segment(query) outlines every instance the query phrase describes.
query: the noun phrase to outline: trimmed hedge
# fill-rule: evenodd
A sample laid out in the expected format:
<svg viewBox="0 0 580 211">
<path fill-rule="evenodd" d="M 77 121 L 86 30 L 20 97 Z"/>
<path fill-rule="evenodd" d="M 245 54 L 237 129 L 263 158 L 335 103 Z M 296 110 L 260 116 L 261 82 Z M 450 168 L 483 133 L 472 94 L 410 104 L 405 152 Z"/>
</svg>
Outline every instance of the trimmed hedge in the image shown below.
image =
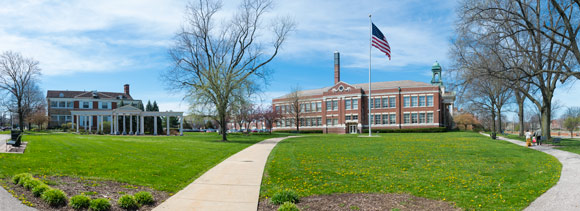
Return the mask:
<svg viewBox="0 0 580 211">
<path fill-rule="evenodd" d="M 294 130 L 277 130 L 272 132 L 279 133 L 299 133 L 303 134 L 318 133 L 323 133 L 323 130 L 302 130 L 298 131 Z"/>
<path fill-rule="evenodd" d="M 270 199 L 273 204 L 277 204 L 278 205 L 283 204 L 286 202 L 296 203 L 299 202 L 299 198 L 298 195 L 295 191 L 291 190 L 283 190 L 285 191 L 281 191 L 274 194 L 271 199 Z"/>
<path fill-rule="evenodd" d="M 422 128 L 402 129 L 372 129 L 372 133 L 419 133 L 432 133 L 447 132 L 447 129 L 444 127 L 436 127 L 432 128 Z M 364 133 L 368 133 L 368 129 L 364 129 L 363 132 Z"/>
<path fill-rule="evenodd" d="M 117 203 L 120 207 L 129 210 L 134 210 L 139 208 L 139 204 L 136 200 L 134 196 L 130 195 L 123 195 L 122 198 L 121 196 L 117 202 Z"/>
<path fill-rule="evenodd" d="M 67 204 L 67 197 L 65 193 L 61 190 L 57 189 L 49 189 L 42 194 L 41 198 L 51 206 L 53 207 L 57 207 L 62 206 Z"/>
<path fill-rule="evenodd" d="M 99 199 L 94 199 L 90 201 L 90 205 L 89 206 L 90 210 L 95 211 L 105 211 L 110 210 L 111 206 L 110 202 L 108 199 L 104 198 L 97 198 Z"/>
<path fill-rule="evenodd" d="M 142 191 L 134 194 L 134 197 L 136 201 L 140 204 L 147 205 L 154 204 L 154 199 L 151 193 L 146 191 Z"/>
<path fill-rule="evenodd" d="M 294 203 L 290 202 L 284 202 L 278 209 L 278 211 L 300 211 L 300 210 Z"/>
<path fill-rule="evenodd" d="M 85 209 L 89 207 L 90 203 L 90 198 L 87 196 L 83 194 L 79 194 L 70 198 L 70 202 L 69 204 L 73 209 L 78 210 Z"/>
</svg>

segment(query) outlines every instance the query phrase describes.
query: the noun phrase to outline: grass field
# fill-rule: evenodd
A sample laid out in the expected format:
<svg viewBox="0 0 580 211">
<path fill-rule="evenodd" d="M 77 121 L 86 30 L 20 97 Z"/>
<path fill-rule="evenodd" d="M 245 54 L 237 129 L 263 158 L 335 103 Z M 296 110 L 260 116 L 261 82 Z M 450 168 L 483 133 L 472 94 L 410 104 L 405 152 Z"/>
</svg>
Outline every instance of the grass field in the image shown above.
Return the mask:
<svg viewBox="0 0 580 211">
<path fill-rule="evenodd" d="M 0 154 L 0 177 L 9 177 L 18 173 L 27 172 L 38 175 L 64 175 L 77 177 L 96 178 L 119 181 L 137 185 L 147 186 L 164 191 L 175 192 L 183 188 L 206 171 L 231 155 L 263 139 L 281 136 L 279 135 L 265 135 L 253 136 L 233 135 L 229 136 L 230 142 L 226 143 L 215 141 L 220 139 L 217 134 L 191 133 L 184 136 L 138 136 L 106 136 L 59 134 L 37 134 L 24 136 L 23 141 L 29 142 L 25 154 Z"/>
<path fill-rule="evenodd" d="M 416 196 L 455 202 L 457 206 L 465 209 L 492 210 L 519 210 L 524 208 L 536 198 L 555 184 L 559 179 L 561 164 L 552 156 L 503 141 L 493 140 L 472 132 L 452 132 L 446 133 L 412 134 L 382 134 L 380 138 L 363 138 L 351 135 L 339 135 L 313 136 L 288 139 L 278 144 L 270 156 L 262 184 L 261 197 L 270 197 L 279 190 L 292 189 L 302 196 L 337 193 L 409 193 Z"/>
</svg>

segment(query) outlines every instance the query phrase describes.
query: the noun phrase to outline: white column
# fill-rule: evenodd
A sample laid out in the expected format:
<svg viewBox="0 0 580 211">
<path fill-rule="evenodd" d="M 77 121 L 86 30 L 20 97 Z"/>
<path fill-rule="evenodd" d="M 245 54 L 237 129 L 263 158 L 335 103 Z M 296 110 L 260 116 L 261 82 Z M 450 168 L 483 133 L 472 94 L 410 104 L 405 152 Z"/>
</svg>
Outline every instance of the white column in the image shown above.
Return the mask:
<svg viewBox="0 0 580 211">
<path fill-rule="evenodd" d="M 141 115 L 140 118 L 140 134 L 143 135 L 144 135 L 144 116 Z"/>
<path fill-rule="evenodd" d="M 88 126 L 89 134 L 92 130 L 92 117 L 90 114 L 88 117 L 89 124 L 88 122 Z"/>
<path fill-rule="evenodd" d="M 104 117 L 102 114 L 100 117 L 101 121 L 101 125 L 100 132 L 104 134 Z"/>
<path fill-rule="evenodd" d="M 183 118 L 185 117 L 181 116 L 180 121 L 180 129 L 179 133 L 180 131 L 180 136 L 183 136 Z"/>
<path fill-rule="evenodd" d="M 154 133 L 153 131 L 154 135 L 158 135 L 157 130 L 157 116 L 153 116 L 154 120 Z"/>
<path fill-rule="evenodd" d="M 114 125 L 114 119 L 113 117 L 115 116 L 111 115 L 110 116 L 110 134 L 113 135 L 114 133 L 113 127 Z"/>
<path fill-rule="evenodd" d="M 133 135 L 132 119 L 132 116 L 130 113 L 129 117 L 130 121 L 129 120 L 130 124 L 130 130 L 129 134 L 132 135 Z"/>
<path fill-rule="evenodd" d="M 135 133 L 133 134 L 138 135 L 139 135 L 139 130 L 140 132 L 139 127 L 139 116 L 137 115 L 135 116 L 136 124 Z"/>
<path fill-rule="evenodd" d="M 79 115 L 76 115 L 76 130 L 77 134 L 79 131 L 80 117 Z"/>
<path fill-rule="evenodd" d="M 451 103 L 450 106 L 450 115 L 453 116 L 453 103 Z"/>
<path fill-rule="evenodd" d="M 168 116 L 167 115 L 166 120 L 167 131 L 166 135 L 169 136 L 170 134 L 170 124 L 169 123 L 170 117 Z"/>
<path fill-rule="evenodd" d="M 126 131 L 126 116 L 127 115 L 123 114 L 123 133 L 121 134 L 126 135 L 127 134 Z"/>
</svg>

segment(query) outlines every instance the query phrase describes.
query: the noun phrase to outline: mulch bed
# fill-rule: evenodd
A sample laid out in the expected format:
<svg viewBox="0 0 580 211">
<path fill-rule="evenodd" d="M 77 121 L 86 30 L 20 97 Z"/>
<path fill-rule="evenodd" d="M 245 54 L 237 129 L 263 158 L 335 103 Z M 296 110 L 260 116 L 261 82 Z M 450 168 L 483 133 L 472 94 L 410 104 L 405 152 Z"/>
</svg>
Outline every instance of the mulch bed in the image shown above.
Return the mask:
<svg viewBox="0 0 580 211">
<path fill-rule="evenodd" d="M 355 210 L 376 211 L 395 210 L 432 211 L 461 210 L 460 208 L 456 208 L 449 202 L 440 201 L 422 198 L 406 194 L 390 194 L 344 194 L 322 195 L 312 196 L 301 198 L 299 203 L 295 204 L 303 211 L 348 211 Z M 259 203 L 258 211 L 272 211 L 277 210 L 278 205 L 274 205 L 265 200 L 261 200 Z"/>
<path fill-rule="evenodd" d="M 139 210 L 151 210 L 164 201 L 170 196 L 168 192 L 159 191 L 146 187 L 136 186 L 113 181 L 103 180 L 84 179 L 61 176 L 48 176 L 45 178 L 39 178 L 51 187 L 59 189 L 65 192 L 69 198 L 79 194 L 84 193 L 92 199 L 101 198 L 108 198 L 112 204 L 111 211 L 120 211 L 124 209 L 117 206 L 117 201 L 123 194 L 131 194 L 131 195 L 140 191 L 147 191 L 151 192 L 156 203 L 152 205 L 144 205 L 139 208 Z M 6 178 L 3 182 L 19 196 L 24 195 L 27 201 L 31 202 L 39 210 L 73 210 L 70 206 L 54 208 L 56 207 L 51 207 L 43 201 L 42 201 L 40 197 L 36 197 L 29 191 L 22 187 L 13 184 L 10 178 Z"/>
</svg>

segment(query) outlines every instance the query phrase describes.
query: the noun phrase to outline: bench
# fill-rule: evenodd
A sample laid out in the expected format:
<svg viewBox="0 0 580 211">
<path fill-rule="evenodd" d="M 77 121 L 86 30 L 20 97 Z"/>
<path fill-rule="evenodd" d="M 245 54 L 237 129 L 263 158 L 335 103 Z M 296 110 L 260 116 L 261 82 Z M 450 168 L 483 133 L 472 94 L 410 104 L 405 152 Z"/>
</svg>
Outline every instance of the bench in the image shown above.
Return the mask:
<svg viewBox="0 0 580 211">
<path fill-rule="evenodd" d="M 561 138 L 554 138 L 552 142 L 555 143 L 560 143 L 561 142 Z"/>
<path fill-rule="evenodd" d="M 21 143 L 21 139 L 22 135 L 20 131 L 11 131 L 11 138 L 10 140 L 6 142 L 6 146 L 10 145 L 14 147 L 20 147 Z"/>
</svg>

